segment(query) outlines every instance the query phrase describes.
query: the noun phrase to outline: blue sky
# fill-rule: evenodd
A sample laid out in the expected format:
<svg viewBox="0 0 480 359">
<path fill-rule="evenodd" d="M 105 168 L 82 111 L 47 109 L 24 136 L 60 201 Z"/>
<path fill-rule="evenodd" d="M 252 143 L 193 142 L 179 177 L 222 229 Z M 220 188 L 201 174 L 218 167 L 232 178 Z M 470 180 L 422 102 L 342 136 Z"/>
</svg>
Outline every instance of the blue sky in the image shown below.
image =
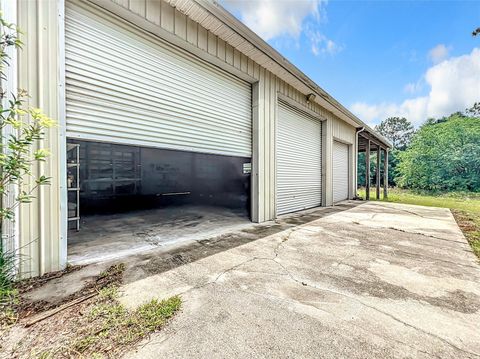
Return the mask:
<svg viewBox="0 0 480 359">
<path fill-rule="evenodd" d="M 301 0 L 223 0 L 223 5 L 262 37 L 328 92 L 365 121 L 372 125 L 389 116 L 405 116 L 417 125 L 429 117 L 439 117 L 469 107 L 476 101 L 480 101 L 480 37 L 473 38 L 470 33 L 480 25 L 480 1 L 339 1 Z"/>
</svg>

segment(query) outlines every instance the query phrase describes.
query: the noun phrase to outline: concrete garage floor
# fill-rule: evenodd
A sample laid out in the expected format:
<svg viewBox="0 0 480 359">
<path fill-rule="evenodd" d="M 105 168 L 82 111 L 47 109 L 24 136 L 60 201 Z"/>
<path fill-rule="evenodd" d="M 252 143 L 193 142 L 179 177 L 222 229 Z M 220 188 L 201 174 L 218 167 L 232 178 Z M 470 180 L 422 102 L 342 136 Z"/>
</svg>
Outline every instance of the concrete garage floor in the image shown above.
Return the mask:
<svg viewBox="0 0 480 359">
<path fill-rule="evenodd" d="M 246 211 L 215 207 L 184 205 L 182 206 L 123 213 L 111 215 L 103 215 L 87 216 L 82 218 L 80 231 L 69 231 L 68 238 L 68 260 L 70 264 L 83 264 L 116 259 L 160 247 L 165 248 L 190 241 L 203 239 L 240 229 L 251 224 Z"/>
<path fill-rule="evenodd" d="M 336 211 L 320 209 L 283 217 L 273 224 L 256 227 L 257 232 L 264 228 L 273 234 L 220 252 L 208 253 L 208 243 L 202 247 L 206 254 L 193 262 L 175 267 L 163 266 L 165 260 L 173 257 L 137 258 L 127 266 L 126 283 L 120 290 L 122 303 L 132 309 L 153 298 L 164 298 L 177 294 L 183 297 L 183 309 L 162 331 L 139 345 L 138 349 L 127 354 L 125 358 L 263 358 L 267 357 L 316 358 L 480 358 L 480 266 L 449 211 L 445 209 L 383 203 L 367 202 L 362 204 L 344 203 Z M 292 227 L 295 222 L 302 223 L 306 215 L 312 221 Z M 177 256 L 188 258 L 188 248 Z M 285 230 L 275 233 L 274 226 Z M 145 271 L 148 263 L 152 272 Z"/>
</svg>

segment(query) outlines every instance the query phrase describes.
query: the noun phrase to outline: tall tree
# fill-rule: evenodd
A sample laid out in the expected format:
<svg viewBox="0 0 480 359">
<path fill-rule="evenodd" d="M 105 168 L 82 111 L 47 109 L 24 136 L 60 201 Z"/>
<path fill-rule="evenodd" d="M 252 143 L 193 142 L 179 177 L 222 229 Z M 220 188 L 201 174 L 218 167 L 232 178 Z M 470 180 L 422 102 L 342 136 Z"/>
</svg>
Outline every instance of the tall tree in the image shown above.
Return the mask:
<svg viewBox="0 0 480 359">
<path fill-rule="evenodd" d="M 467 117 L 453 114 L 444 121 L 423 126 L 417 131 L 408 148 L 400 153 L 396 181 L 400 186 L 415 189 L 443 191 L 471 191 L 480 192 L 480 117 Z"/>
<path fill-rule="evenodd" d="M 473 117 L 480 117 L 480 102 L 476 102 L 471 108 L 466 109 L 466 114 Z"/>
<path fill-rule="evenodd" d="M 393 146 L 395 149 L 404 150 L 409 144 L 414 133 L 414 128 L 412 124 L 405 118 L 395 117 L 391 117 L 382 121 L 379 125 L 375 126 L 375 130 L 384 136 L 391 141 Z"/>
</svg>

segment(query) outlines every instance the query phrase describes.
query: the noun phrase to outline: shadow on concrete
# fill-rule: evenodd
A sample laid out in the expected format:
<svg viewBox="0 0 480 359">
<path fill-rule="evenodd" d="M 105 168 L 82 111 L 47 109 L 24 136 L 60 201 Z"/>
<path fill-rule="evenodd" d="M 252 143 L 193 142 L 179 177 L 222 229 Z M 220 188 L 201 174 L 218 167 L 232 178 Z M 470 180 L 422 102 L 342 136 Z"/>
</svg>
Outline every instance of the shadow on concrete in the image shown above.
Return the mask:
<svg viewBox="0 0 480 359">
<path fill-rule="evenodd" d="M 366 202 L 356 201 L 346 201 L 331 207 L 320 207 L 282 216 L 275 220 L 260 224 L 253 224 L 249 227 L 236 231 L 210 238 L 190 242 L 184 245 L 173 248 L 169 250 L 164 249 L 158 250 L 154 249 L 147 252 L 126 258 L 124 262 L 128 265 L 124 278 L 125 283 L 133 282 L 144 277 L 165 272 L 175 268 L 207 257 L 257 240 L 289 229 L 301 225 L 306 224 L 331 215 L 354 208 Z"/>
<path fill-rule="evenodd" d="M 282 216 L 276 220 L 260 224 L 251 223 L 239 230 L 201 240 L 194 240 L 175 246 L 153 248 L 148 251 L 109 261 L 104 261 L 67 271 L 64 275 L 60 272 L 47 275 L 50 279 L 42 281 L 42 285 L 29 291 L 23 295 L 23 299 L 32 306 L 48 304 L 49 306 L 58 305 L 68 299 L 76 298 L 82 295 L 82 288 L 92 281 L 96 280 L 97 276 L 113 264 L 123 262 L 127 266 L 123 278 L 123 283 L 129 283 L 156 274 L 162 273 L 175 268 L 242 245 L 325 217 L 354 208 L 361 204 L 361 201 L 347 201 L 332 207 L 320 207 Z M 199 236 L 203 233 L 199 230 Z"/>
</svg>

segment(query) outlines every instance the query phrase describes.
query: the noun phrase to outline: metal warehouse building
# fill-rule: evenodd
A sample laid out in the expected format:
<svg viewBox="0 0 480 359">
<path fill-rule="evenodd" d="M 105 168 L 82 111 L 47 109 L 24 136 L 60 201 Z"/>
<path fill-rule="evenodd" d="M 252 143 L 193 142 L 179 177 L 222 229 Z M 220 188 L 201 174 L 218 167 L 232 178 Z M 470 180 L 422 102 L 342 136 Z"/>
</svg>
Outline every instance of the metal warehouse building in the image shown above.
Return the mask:
<svg viewBox="0 0 480 359">
<path fill-rule="evenodd" d="M 195 234 L 203 229 L 214 234 L 217 227 L 232 228 L 243 223 L 270 221 L 280 215 L 318 206 L 329 206 L 355 196 L 358 152 L 374 150 L 387 154 L 389 143 L 367 126 L 256 35 L 215 2 L 204 0 L 19 0 L 5 3 L 7 17 L 22 29 L 24 48 L 15 54 L 17 68 L 9 83 L 10 89 L 21 88 L 30 91 L 29 106 L 38 107 L 60 123 L 41 144 L 52 152 L 51 158 L 33 171 L 52 177 L 51 185 L 38 189 L 34 203 L 19 208 L 18 220 L 4 229 L 14 240 L 13 245 L 22 252 L 21 270 L 24 275 L 36 275 L 64 268 L 68 262 L 97 260 L 113 249 L 126 252 L 141 250 L 153 240 L 174 240 L 179 236 L 178 227 Z"/>
</svg>

